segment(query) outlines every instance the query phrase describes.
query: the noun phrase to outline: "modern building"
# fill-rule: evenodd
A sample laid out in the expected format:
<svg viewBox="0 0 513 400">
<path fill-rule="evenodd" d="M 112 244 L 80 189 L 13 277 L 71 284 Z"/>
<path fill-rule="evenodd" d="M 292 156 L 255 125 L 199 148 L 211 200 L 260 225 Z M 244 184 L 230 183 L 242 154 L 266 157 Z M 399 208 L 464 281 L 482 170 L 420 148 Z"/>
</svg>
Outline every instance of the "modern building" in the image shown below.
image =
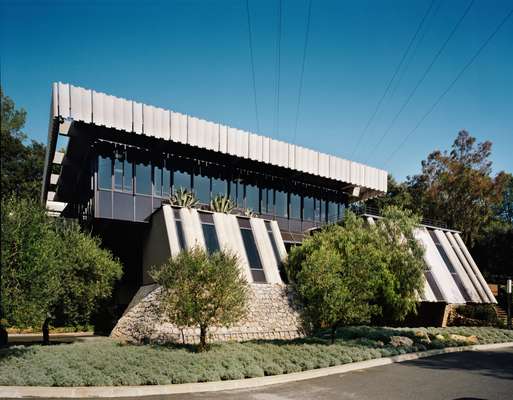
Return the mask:
<svg viewBox="0 0 513 400">
<path fill-rule="evenodd" d="M 385 194 L 387 189 L 387 175 L 386 171 L 260 135 L 179 113 L 62 83 L 54 83 L 52 91 L 48 142 L 41 200 L 52 214 L 78 219 L 89 226 L 122 261 L 125 267 L 125 276 L 116 291 L 116 300 L 121 309 L 126 307 L 140 288 L 151 283 L 145 271 L 147 267 L 189 246 L 200 245 L 208 249 L 227 247 L 239 253 L 244 261 L 249 283 L 282 284 L 278 268 L 290 245 L 300 244 L 306 233 L 325 224 L 341 220 L 348 204 Z M 424 300 L 445 302 L 492 301 L 482 277 L 458 235 L 447 239 L 458 246 L 452 254 L 445 241 L 439 246 L 436 241 L 438 236 L 429 234 L 422 237 L 439 256 L 430 256 L 439 268 L 426 273 L 428 286 Z M 240 216 L 211 213 L 205 210 L 179 209 L 163 205 L 176 188 L 192 189 L 202 205 L 208 205 L 213 196 L 220 194 L 229 196 L 236 204 Z M 480 296 L 448 296 L 455 289 L 463 294 L 460 283 L 469 281 Z M 433 285 L 440 273 L 440 281 L 452 281 L 451 291 L 439 288 L 443 284 Z M 242 216 L 248 208 L 258 218 L 246 218 Z M 469 276 L 458 281 L 452 273 L 455 267 L 457 277 L 461 273 Z"/>
</svg>

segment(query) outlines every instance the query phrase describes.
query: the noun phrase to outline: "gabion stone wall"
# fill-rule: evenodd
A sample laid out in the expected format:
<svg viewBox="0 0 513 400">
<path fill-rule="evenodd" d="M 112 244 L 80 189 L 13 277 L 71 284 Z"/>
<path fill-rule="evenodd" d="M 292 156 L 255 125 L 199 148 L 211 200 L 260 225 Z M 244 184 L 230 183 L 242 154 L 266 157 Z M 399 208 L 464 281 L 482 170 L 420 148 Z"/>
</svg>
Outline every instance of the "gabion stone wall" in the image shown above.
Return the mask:
<svg viewBox="0 0 513 400">
<path fill-rule="evenodd" d="M 280 284 L 250 284 L 250 296 L 248 316 L 232 327 L 212 327 L 209 331 L 209 341 L 242 341 L 254 339 L 292 339 L 302 336 L 301 321 L 299 314 L 293 303 L 292 294 L 286 285 Z M 158 311 L 160 288 L 155 285 L 149 285 L 140 288 L 134 299 L 116 325 L 111 333 L 111 337 L 131 342 L 159 342 L 197 343 L 199 339 L 199 328 L 186 328 L 182 330 L 167 321 Z"/>
</svg>

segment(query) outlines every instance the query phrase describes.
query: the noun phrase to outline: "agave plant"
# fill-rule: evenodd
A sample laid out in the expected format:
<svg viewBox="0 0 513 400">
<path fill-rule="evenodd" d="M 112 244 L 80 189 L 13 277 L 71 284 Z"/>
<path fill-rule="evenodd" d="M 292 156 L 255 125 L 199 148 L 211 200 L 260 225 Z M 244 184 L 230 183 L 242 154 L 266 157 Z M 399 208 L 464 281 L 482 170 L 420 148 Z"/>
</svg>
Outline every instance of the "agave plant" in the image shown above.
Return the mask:
<svg viewBox="0 0 513 400">
<path fill-rule="evenodd" d="M 255 214 L 251 208 L 245 208 L 243 211 L 243 215 L 247 217 L 255 217 L 257 216 L 256 213 Z"/>
<path fill-rule="evenodd" d="M 174 191 L 170 198 L 170 204 L 176 206 L 186 207 L 191 208 L 197 206 L 198 202 L 197 198 L 193 192 L 181 187 Z"/>
<path fill-rule="evenodd" d="M 210 205 L 211 210 L 215 212 L 219 212 L 229 214 L 231 213 L 235 206 L 232 200 L 228 197 L 224 195 L 218 194 L 220 195 L 217 195 L 211 200 Z"/>
</svg>

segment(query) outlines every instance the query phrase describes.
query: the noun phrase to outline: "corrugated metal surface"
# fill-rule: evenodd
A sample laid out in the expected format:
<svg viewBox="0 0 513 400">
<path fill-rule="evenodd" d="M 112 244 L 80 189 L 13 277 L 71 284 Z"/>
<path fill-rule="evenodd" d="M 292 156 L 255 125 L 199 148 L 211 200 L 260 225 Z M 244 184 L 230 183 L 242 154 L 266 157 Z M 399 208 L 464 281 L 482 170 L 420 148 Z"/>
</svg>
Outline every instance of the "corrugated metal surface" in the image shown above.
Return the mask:
<svg viewBox="0 0 513 400">
<path fill-rule="evenodd" d="M 203 148 L 299 171 L 359 186 L 368 190 L 370 194 L 386 193 L 387 187 L 387 172 L 381 170 L 305 148 L 197 118 L 82 88 L 62 83 L 53 84 L 52 107 L 53 115 L 103 126 L 177 142 Z"/>
</svg>

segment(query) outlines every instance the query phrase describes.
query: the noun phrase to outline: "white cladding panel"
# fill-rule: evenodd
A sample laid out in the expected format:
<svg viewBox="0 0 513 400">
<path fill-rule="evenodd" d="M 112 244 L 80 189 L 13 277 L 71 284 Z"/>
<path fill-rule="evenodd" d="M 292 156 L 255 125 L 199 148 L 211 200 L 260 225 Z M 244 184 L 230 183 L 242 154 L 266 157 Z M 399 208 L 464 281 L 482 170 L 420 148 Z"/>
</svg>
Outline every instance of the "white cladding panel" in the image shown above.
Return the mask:
<svg viewBox="0 0 513 400">
<path fill-rule="evenodd" d="M 71 86 L 70 89 L 70 115 L 73 120 L 81 121 L 89 123 L 93 122 L 92 121 L 92 91 L 79 87 Z"/>
<path fill-rule="evenodd" d="M 330 156 L 326 154 L 322 153 L 319 153 L 319 164 L 318 173 L 320 176 L 329 178 L 330 176 Z"/>
<path fill-rule="evenodd" d="M 228 135 L 228 127 L 224 125 L 219 125 L 219 151 L 223 153 L 227 153 L 228 151 L 227 147 Z"/>
<path fill-rule="evenodd" d="M 458 244 L 451 232 L 445 232 L 447 237 L 458 257 L 467 274 L 473 285 L 473 286 L 478 293 L 481 301 L 487 302 L 489 301 L 487 293 L 483 289 L 478 279 L 475 274 Z"/>
<path fill-rule="evenodd" d="M 263 151 L 263 137 L 258 135 L 251 133 L 249 135 L 249 158 L 253 160 L 259 161 L 263 161 L 262 153 Z"/>
<path fill-rule="evenodd" d="M 143 132 L 143 108 L 141 103 L 133 102 L 132 103 L 132 107 L 133 125 L 132 129 L 134 133 L 142 134 Z"/>
<path fill-rule="evenodd" d="M 186 115 L 179 113 L 175 112 L 171 112 L 171 140 L 180 143 L 187 144 L 187 133 L 188 119 Z"/>
<path fill-rule="evenodd" d="M 478 279 L 482 287 L 486 293 L 490 302 L 493 303 L 497 303 L 497 301 L 493 295 L 491 291 L 483 277 L 480 271 L 463 241 L 458 233 L 454 233 L 454 237 L 459 246 L 473 270 L 475 275 Z"/>
<path fill-rule="evenodd" d="M 58 83 L 58 105 L 59 115 L 65 118 L 70 118 L 70 85 L 61 83 Z"/>
<path fill-rule="evenodd" d="M 438 238 L 449 260 L 456 272 L 467 294 L 472 302 L 479 302 L 480 298 L 478 294 L 475 290 L 465 270 L 461 264 L 448 239 L 443 231 L 439 230 L 435 230 L 435 234 Z"/>
<path fill-rule="evenodd" d="M 259 253 L 267 283 L 282 283 L 276 259 L 264 221 L 264 220 L 257 218 L 250 218 L 250 222 L 258 252 Z"/>
<path fill-rule="evenodd" d="M 200 147 L 275 165 L 329 178 L 380 191 L 386 193 L 386 172 L 298 146 L 214 123 L 156 107 L 143 104 L 62 83 L 53 84 L 52 102 L 53 116 L 59 116 L 113 128 Z"/>
</svg>

